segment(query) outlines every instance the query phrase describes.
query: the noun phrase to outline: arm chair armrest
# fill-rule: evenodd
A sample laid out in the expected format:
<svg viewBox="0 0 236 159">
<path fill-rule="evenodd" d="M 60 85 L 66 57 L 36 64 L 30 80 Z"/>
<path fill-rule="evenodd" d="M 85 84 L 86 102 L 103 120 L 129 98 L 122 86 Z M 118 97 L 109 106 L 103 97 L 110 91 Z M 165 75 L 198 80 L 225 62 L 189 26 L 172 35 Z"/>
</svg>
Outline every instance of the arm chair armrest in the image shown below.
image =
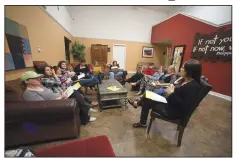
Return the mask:
<svg viewBox="0 0 236 159">
<path fill-rule="evenodd" d="M 7 102 L 5 105 L 5 123 L 19 122 L 30 121 L 43 121 L 54 120 L 64 118 L 77 118 L 78 121 L 78 117 L 79 111 L 77 107 L 77 103 L 75 99 L 67 99 L 65 100 L 60 100 L 40 101 L 21 101 Z"/>
</svg>

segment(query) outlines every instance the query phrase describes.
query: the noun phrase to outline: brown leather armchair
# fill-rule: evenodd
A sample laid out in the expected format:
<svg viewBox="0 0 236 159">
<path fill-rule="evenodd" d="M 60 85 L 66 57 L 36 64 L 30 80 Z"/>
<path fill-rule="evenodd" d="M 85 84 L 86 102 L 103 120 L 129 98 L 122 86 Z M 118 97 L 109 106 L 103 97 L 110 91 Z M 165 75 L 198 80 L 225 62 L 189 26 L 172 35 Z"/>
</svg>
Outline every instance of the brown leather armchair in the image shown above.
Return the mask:
<svg viewBox="0 0 236 159">
<path fill-rule="evenodd" d="M 20 87 L 20 79 L 5 82 L 5 144 L 6 148 L 9 148 L 21 145 L 34 143 L 58 139 L 71 138 L 75 138 L 79 137 L 80 131 L 79 108 L 77 107 L 77 103 L 75 99 L 60 100 L 44 101 L 24 101 L 22 98 L 22 90 Z"/>
</svg>

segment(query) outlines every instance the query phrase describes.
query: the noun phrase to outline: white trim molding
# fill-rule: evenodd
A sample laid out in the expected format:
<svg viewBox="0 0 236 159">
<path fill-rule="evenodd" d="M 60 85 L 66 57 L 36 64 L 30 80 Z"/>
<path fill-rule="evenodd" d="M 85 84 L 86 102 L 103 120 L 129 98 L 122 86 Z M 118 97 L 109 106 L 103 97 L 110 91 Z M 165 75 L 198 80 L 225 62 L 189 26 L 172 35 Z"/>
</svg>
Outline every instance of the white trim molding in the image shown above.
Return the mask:
<svg viewBox="0 0 236 159">
<path fill-rule="evenodd" d="M 42 8 L 42 12 L 43 10 L 51 19 L 52 17 L 52 21 L 53 19 L 58 25 L 62 27 L 62 29 L 64 29 L 67 33 L 73 37 L 73 35 L 63 26 L 53 17 L 49 14 L 43 6 L 38 6 L 41 10 Z"/>
<path fill-rule="evenodd" d="M 230 101 L 232 101 L 232 97 L 225 95 L 212 91 L 210 91 L 209 94 L 223 99 Z"/>
<path fill-rule="evenodd" d="M 210 22 L 196 17 L 188 14 L 184 12 L 179 12 L 177 13 L 176 13 L 158 23 L 158 24 L 154 25 L 155 26 L 171 18 L 179 14 L 181 14 L 188 17 L 204 23 L 215 27 L 221 27 L 228 24 L 232 24 L 232 22 L 228 22 L 221 24 L 217 25 L 219 24 L 212 23 Z"/>
<path fill-rule="evenodd" d="M 128 73 L 133 74 L 137 72 L 134 71 L 128 71 Z"/>
</svg>

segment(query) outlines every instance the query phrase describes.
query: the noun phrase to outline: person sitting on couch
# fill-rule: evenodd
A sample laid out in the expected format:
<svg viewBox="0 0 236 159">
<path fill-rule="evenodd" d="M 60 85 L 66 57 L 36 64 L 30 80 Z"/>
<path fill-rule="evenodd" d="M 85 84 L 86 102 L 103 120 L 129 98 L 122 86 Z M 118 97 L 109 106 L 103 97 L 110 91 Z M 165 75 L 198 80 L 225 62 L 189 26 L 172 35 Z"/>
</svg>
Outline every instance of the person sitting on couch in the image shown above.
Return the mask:
<svg viewBox="0 0 236 159">
<path fill-rule="evenodd" d="M 70 77 L 72 77 L 76 75 L 75 72 L 71 71 L 68 69 L 66 61 L 59 61 L 58 66 L 59 67 L 61 68 L 62 75 L 66 74 L 67 75 Z"/>
<path fill-rule="evenodd" d="M 96 74 L 96 75 L 102 72 L 102 67 L 99 63 L 98 61 L 95 61 L 93 65 L 94 66 L 90 66 L 92 67 L 92 71 L 90 71 L 94 73 L 92 74 Z"/>
<path fill-rule="evenodd" d="M 173 83 L 177 80 L 177 76 L 175 72 L 175 67 L 176 66 L 172 65 L 168 67 L 167 74 L 161 77 L 161 79 L 155 83 L 155 84 L 157 88 L 153 90 L 153 92 L 162 96 L 165 96 L 167 88 L 170 84 L 175 84 Z"/>
<path fill-rule="evenodd" d="M 95 76 L 93 76 L 92 73 L 89 68 L 84 59 L 82 59 L 79 64 L 75 67 L 75 71 L 77 75 L 85 74 L 85 77 L 81 79 L 80 78 L 80 83 L 82 86 L 85 85 L 91 85 L 91 86 L 95 85 L 99 83 L 99 78 L 97 78 L 101 75 Z"/>
<path fill-rule="evenodd" d="M 148 75 L 153 76 L 154 72 L 155 74 L 154 64 L 149 64 L 147 68 L 144 69 L 143 73 L 144 75 Z"/>
<path fill-rule="evenodd" d="M 118 61 L 113 61 L 111 65 L 110 66 L 111 71 L 115 74 L 114 75 L 115 79 L 120 79 L 121 77 L 121 80 L 123 76 L 123 72 L 121 71 L 119 71 L 119 67 L 120 67 L 118 63 L 116 62 Z"/>
<path fill-rule="evenodd" d="M 144 78 L 143 76 L 141 79 L 134 83 L 131 83 L 132 86 L 140 85 L 139 92 L 135 95 L 139 95 L 143 94 L 144 90 L 145 92 L 145 88 L 147 85 L 151 85 L 151 83 L 158 81 L 160 78 L 161 77 L 164 75 L 164 71 L 162 66 L 158 69 L 159 70 L 152 75 L 153 76 L 144 74 Z"/>
<path fill-rule="evenodd" d="M 202 67 L 198 60 L 187 60 L 183 65 L 180 71 L 180 74 L 183 79 L 184 77 L 184 82 L 182 83 L 180 87 L 177 88 L 172 84 L 168 87 L 166 91 L 167 97 L 166 96 L 167 102 L 167 104 L 154 101 L 145 97 L 135 105 L 134 102 L 129 101 L 131 105 L 133 105 L 135 109 L 138 106 L 142 106 L 140 121 L 140 122 L 133 124 L 134 129 L 135 128 L 146 127 L 147 117 L 148 119 L 148 114 L 150 109 L 155 109 L 158 113 L 163 114 L 167 117 L 171 119 L 178 119 L 187 116 L 191 111 L 195 105 L 196 100 L 196 96 L 198 95 L 200 88 L 200 81 L 202 69 Z"/>
<path fill-rule="evenodd" d="M 110 80 L 114 79 L 114 73 L 110 71 L 110 67 L 109 66 L 105 66 L 104 72 L 102 72 L 103 78 L 105 80 L 109 79 Z"/>
<path fill-rule="evenodd" d="M 74 81 L 71 79 L 71 77 L 66 74 L 64 74 L 63 75 L 62 70 L 61 68 L 57 66 L 53 66 L 51 70 L 52 74 L 58 78 L 61 83 L 62 87 L 66 89 L 68 87 L 72 85 Z M 49 73 L 45 72 L 44 75 L 45 73 L 47 74 Z M 46 67 L 45 68 L 46 70 Z"/>
<path fill-rule="evenodd" d="M 125 82 L 132 83 L 134 83 L 141 79 L 143 76 L 142 71 L 142 67 L 138 67 L 137 72 L 129 78 L 125 80 Z"/>
<path fill-rule="evenodd" d="M 23 73 L 21 77 L 21 83 L 25 89 L 23 95 L 23 99 L 27 101 L 33 101 L 52 100 L 58 100 L 67 99 L 68 97 L 67 93 L 66 92 L 58 93 L 54 93 L 52 90 L 45 87 L 41 84 L 41 78 L 44 76 L 41 74 L 37 74 L 36 72 L 32 71 L 28 71 L 24 73 Z M 88 105 L 78 91 L 74 91 L 74 93 L 68 98 L 75 98 L 78 103 L 80 107 L 80 116 L 81 124 L 85 125 L 86 124 L 90 121 L 94 121 L 97 119 L 89 116 L 88 113 L 90 109 L 91 108 L 89 104 Z"/>
</svg>

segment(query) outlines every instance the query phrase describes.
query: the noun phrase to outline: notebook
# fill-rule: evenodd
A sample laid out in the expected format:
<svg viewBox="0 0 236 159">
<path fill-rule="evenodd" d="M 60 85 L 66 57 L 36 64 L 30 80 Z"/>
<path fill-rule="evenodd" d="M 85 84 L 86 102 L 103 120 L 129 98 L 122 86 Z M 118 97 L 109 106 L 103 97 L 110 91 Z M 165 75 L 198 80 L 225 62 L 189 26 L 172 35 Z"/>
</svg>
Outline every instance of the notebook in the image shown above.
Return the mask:
<svg viewBox="0 0 236 159">
<path fill-rule="evenodd" d="M 117 69 L 118 67 L 117 66 L 113 66 L 113 67 L 110 68 L 112 69 Z"/>
<path fill-rule="evenodd" d="M 67 98 L 71 96 L 75 90 L 78 90 L 81 86 L 79 82 L 78 82 L 72 86 L 68 87 L 66 91 L 67 97 Z"/>
<path fill-rule="evenodd" d="M 121 89 L 116 86 L 109 86 L 111 87 L 107 87 L 107 89 L 113 91 L 117 91 Z"/>
<path fill-rule="evenodd" d="M 102 68 L 100 67 L 94 67 L 93 70 L 95 72 L 102 72 Z"/>
<path fill-rule="evenodd" d="M 85 77 L 85 74 L 83 73 L 79 75 L 78 76 L 78 80 Z"/>
<path fill-rule="evenodd" d="M 65 91 L 67 95 L 67 99 L 68 98 L 73 94 L 74 90 L 72 86 L 68 87 L 66 91 Z"/>
<path fill-rule="evenodd" d="M 77 83 L 72 86 L 72 87 L 74 90 L 78 90 L 81 86 L 79 82 L 77 82 Z"/>
<path fill-rule="evenodd" d="M 167 103 L 167 102 L 166 98 L 157 94 L 147 90 L 145 94 L 146 94 L 146 98 L 151 99 L 151 100 L 163 103 Z"/>
</svg>

